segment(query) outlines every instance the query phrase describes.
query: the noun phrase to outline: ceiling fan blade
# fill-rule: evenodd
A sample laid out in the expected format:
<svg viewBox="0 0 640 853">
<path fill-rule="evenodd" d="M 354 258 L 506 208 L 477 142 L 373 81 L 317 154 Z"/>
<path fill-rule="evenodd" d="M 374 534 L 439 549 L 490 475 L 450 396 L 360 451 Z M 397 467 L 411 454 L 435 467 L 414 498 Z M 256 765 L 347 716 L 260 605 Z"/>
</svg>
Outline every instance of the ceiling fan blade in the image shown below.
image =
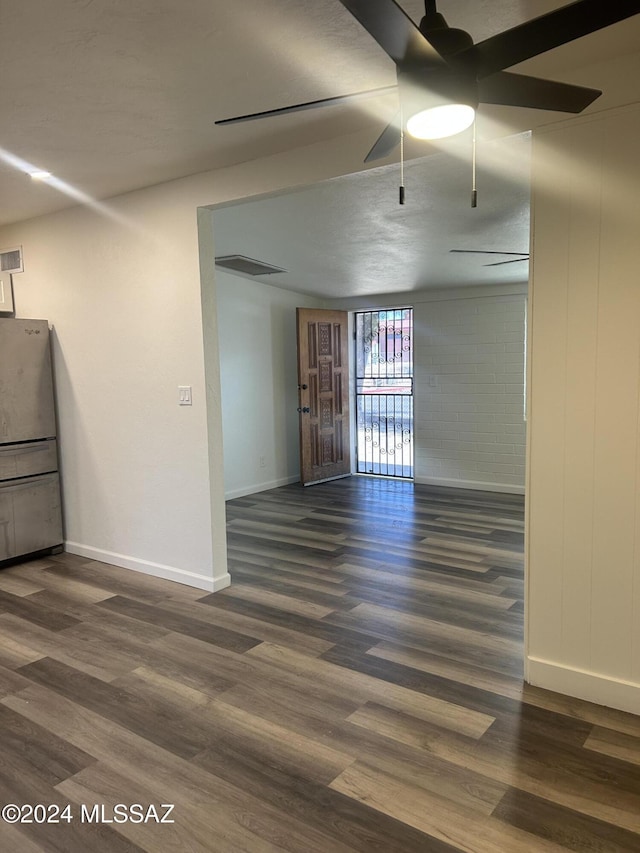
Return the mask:
<svg viewBox="0 0 640 853">
<path fill-rule="evenodd" d="M 397 86 L 393 85 L 355 93 L 312 101 L 281 108 L 215 121 L 215 125 L 223 125 L 234 124 L 264 118 L 283 115 L 323 107 L 334 106 L 392 93 L 397 91 Z"/>
<path fill-rule="evenodd" d="M 640 8 L 637 0 L 577 0 L 572 3 L 489 38 L 460 53 L 456 58 L 474 68 L 479 78 L 488 76 L 539 54 L 640 13 Z"/>
<path fill-rule="evenodd" d="M 343 6 L 353 15 L 397 65 L 418 64 L 423 68 L 433 66 L 445 67 L 445 62 L 441 55 L 425 37 L 414 23 L 394 0 L 340 0 Z"/>
<path fill-rule="evenodd" d="M 528 257 L 528 253 L 524 252 L 508 252 L 492 250 L 473 250 L 453 249 L 448 250 L 450 253 L 473 254 L 488 254 L 505 256 L 506 255 L 513 255 L 522 258 L 523 256 Z"/>
<path fill-rule="evenodd" d="M 367 155 L 364 161 L 366 163 L 386 157 L 400 144 L 401 139 L 400 116 L 400 112 L 398 112 L 379 137 Z"/>
<path fill-rule="evenodd" d="M 502 265 L 516 263 L 524 261 L 529 261 L 529 257 L 528 256 L 504 261 L 485 264 L 482 266 L 489 267 Z"/>
<path fill-rule="evenodd" d="M 577 113 L 583 110 L 602 94 L 601 90 L 592 89 L 504 71 L 488 76 L 479 81 L 479 97 L 481 102 L 486 103 Z"/>
</svg>

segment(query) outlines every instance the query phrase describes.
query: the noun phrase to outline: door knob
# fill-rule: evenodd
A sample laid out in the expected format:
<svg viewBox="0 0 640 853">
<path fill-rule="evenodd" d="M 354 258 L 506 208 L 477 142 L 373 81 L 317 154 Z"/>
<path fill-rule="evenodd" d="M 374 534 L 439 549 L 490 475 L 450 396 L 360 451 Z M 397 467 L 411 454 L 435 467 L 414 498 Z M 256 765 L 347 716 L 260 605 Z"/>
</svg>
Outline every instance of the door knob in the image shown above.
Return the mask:
<svg viewBox="0 0 640 853">
<path fill-rule="evenodd" d="M 307 390 L 308 386 L 305 384 L 301 384 L 303 385 L 298 385 L 298 389 L 305 390 Z"/>
<path fill-rule="evenodd" d="M 310 408 L 308 407 L 298 407 L 297 411 L 300 413 L 308 413 L 310 412 Z"/>
</svg>

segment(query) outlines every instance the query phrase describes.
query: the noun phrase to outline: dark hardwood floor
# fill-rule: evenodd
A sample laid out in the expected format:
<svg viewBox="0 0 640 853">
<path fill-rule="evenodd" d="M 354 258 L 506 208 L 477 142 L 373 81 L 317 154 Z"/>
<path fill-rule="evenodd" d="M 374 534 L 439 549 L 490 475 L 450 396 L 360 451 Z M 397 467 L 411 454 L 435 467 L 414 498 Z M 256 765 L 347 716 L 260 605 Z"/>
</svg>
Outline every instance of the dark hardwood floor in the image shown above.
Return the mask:
<svg viewBox="0 0 640 853">
<path fill-rule="evenodd" d="M 0 804 L 46 804 L 49 818 L 66 814 L 59 823 L 41 823 L 43 812 L 33 812 L 30 823 L 0 823 L 0 850 L 81 853 L 92 851 L 359 853 L 529 853 L 533 851 L 640 851 L 640 718 L 529 687 L 522 683 L 522 499 L 516 496 L 422 487 L 399 481 L 352 478 L 307 488 L 289 486 L 228 502 L 228 538 L 232 587 L 214 595 L 65 554 L 0 571 Z M 163 804 L 175 804 L 169 823 L 157 823 L 164 812 Z M 114 805 L 137 803 L 142 809 L 114 811 Z"/>
</svg>

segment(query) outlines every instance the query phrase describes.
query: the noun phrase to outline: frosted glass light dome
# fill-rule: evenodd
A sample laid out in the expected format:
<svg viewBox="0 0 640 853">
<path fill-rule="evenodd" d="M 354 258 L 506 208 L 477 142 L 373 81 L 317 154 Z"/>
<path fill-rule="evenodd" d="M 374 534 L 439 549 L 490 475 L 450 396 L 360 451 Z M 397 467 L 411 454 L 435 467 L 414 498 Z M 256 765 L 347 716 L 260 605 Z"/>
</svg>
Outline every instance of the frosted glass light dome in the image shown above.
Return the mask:
<svg viewBox="0 0 640 853">
<path fill-rule="evenodd" d="M 468 128 L 473 123 L 475 116 L 475 110 L 467 104 L 445 104 L 420 111 L 409 118 L 407 122 L 407 130 L 410 135 L 419 139 L 439 139 L 454 135 Z"/>
</svg>

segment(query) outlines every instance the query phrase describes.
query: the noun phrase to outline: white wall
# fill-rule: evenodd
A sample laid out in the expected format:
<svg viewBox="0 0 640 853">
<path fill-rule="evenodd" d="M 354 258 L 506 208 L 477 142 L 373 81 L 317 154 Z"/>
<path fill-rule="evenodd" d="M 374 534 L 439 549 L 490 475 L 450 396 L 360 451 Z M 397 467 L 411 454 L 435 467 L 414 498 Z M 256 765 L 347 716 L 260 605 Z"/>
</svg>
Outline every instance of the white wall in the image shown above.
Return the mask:
<svg viewBox="0 0 640 853">
<path fill-rule="evenodd" d="M 530 369 L 528 512 L 528 677 L 531 683 L 640 714 L 640 304 L 638 273 L 640 266 L 640 160 L 640 105 L 575 121 L 535 134 L 533 153 L 534 193 L 534 262 L 529 313 Z"/>
<path fill-rule="evenodd" d="M 14 277 L 17 316 L 48 318 L 52 325 L 67 550 L 91 557 L 213 589 L 211 538 L 200 533 L 210 526 L 207 432 L 201 333 L 192 333 L 202 324 L 199 287 L 188 285 L 199 280 L 196 210 L 155 204 L 152 193 L 140 193 L 121 206 L 129 221 L 109 220 L 79 208 L 8 229 L 11 241 L 23 244 L 25 272 Z M 177 385 L 193 385 L 194 407 L 178 408 Z M 224 583 L 225 570 L 217 576 Z"/>
<path fill-rule="evenodd" d="M 524 379 L 525 284 L 505 287 L 486 287 L 423 291 L 376 297 L 372 300 L 344 300 L 340 307 L 367 310 L 372 308 L 410 305 L 414 306 L 415 482 L 518 493 L 524 493 L 525 464 Z"/>
<path fill-rule="evenodd" d="M 194 176 L 115 198 L 107 204 L 108 212 L 78 207 L 0 230 L 0 246 L 23 245 L 26 272 L 14 277 L 17 316 L 48 317 L 53 327 L 67 549 L 89 557 L 214 590 L 227 585 L 220 386 L 217 363 L 217 336 L 212 211 L 200 210 L 200 268 L 197 209 L 359 170 L 368 134 L 357 134 L 219 171 Z M 193 385 L 193 407 L 177 407 L 177 385 Z"/>
<path fill-rule="evenodd" d="M 297 374 L 296 307 L 321 307 L 321 302 L 313 297 L 271 286 L 264 282 L 246 279 L 216 270 L 224 454 L 225 494 L 227 499 L 249 494 L 299 480 L 299 428 Z"/>
<path fill-rule="evenodd" d="M 416 481 L 489 490 L 523 492 L 525 471 L 524 354 L 525 295 L 484 296 L 417 303 L 415 313 L 416 337 Z"/>
</svg>

